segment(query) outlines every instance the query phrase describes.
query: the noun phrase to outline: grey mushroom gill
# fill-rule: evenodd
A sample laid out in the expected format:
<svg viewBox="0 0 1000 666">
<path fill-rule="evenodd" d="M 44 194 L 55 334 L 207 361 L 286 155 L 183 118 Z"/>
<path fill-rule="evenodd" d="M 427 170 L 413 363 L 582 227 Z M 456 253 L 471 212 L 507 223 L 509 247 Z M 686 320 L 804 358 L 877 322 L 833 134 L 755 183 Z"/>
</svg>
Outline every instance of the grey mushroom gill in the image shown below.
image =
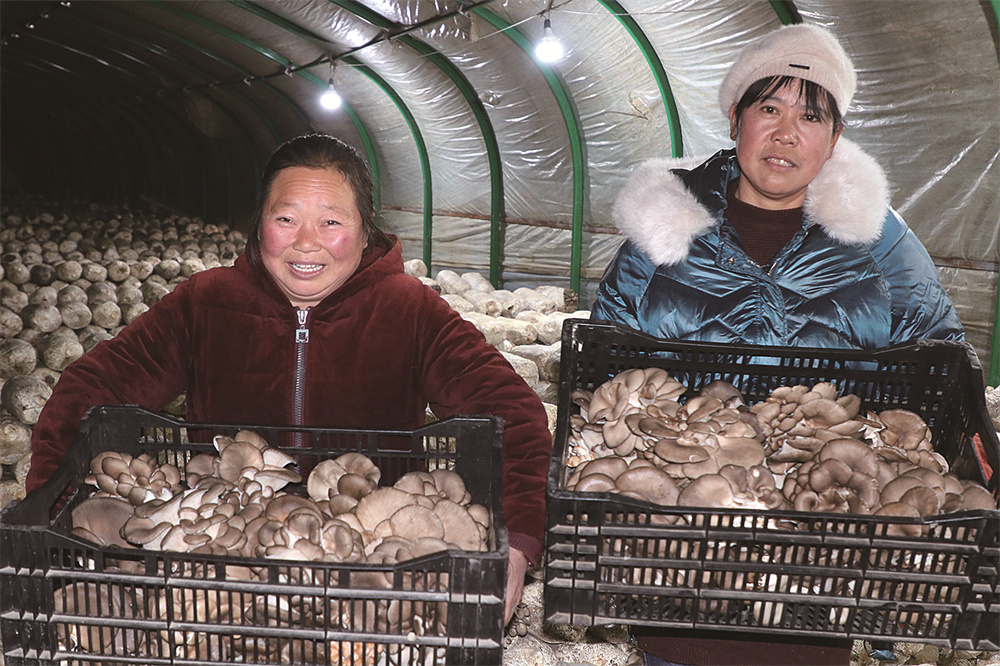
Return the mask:
<svg viewBox="0 0 1000 666">
<path fill-rule="evenodd" d="M 354 452 L 317 463 L 305 484 L 308 497 L 287 492 L 286 485 L 302 482 L 300 475 L 286 468 L 296 461 L 251 431 L 242 431 L 231 437 L 217 436 L 214 440 L 217 455 L 204 453 L 193 456 L 182 471 L 173 465 L 159 464 L 150 456 L 108 452 L 94 456 L 86 482 L 97 489 L 72 512 L 73 534 L 101 545 L 252 558 L 365 565 L 348 573 L 351 588 L 392 589 L 393 571 L 390 565 L 452 549 L 480 552 L 489 550 L 490 512 L 473 501 L 459 473 L 445 469 L 404 474 L 393 486 L 380 487 L 381 471 L 367 456 Z M 446 626 L 446 603 L 379 599 L 345 600 L 328 608 L 249 595 L 244 608 L 227 595 L 205 592 L 146 599 L 134 612 L 170 609 L 176 617 L 195 617 L 229 623 L 252 622 L 255 616 L 359 631 L 438 632 Z M 174 644 L 177 657 L 209 654 L 224 659 L 226 647 L 204 644 L 204 635 L 189 631 L 162 635 L 163 646 Z M 404 573 L 406 589 L 439 592 L 448 589 L 448 573 Z M 299 584 L 319 583 L 323 570 L 305 567 L 281 567 L 283 581 Z M 257 562 L 226 564 L 226 576 L 261 580 L 265 569 Z M 59 607 L 73 608 L 84 591 L 71 586 L 55 591 Z M 318 655 L 342 649 L 332 644 L 316 647 Z M 258 651 L 265 648 L 248 641 L 245 650 Z M 110 632 L 101 642 L 120 640 L 117 633 Z M 298 649 L 282 643 L 282 655 Z"/>
</svg>

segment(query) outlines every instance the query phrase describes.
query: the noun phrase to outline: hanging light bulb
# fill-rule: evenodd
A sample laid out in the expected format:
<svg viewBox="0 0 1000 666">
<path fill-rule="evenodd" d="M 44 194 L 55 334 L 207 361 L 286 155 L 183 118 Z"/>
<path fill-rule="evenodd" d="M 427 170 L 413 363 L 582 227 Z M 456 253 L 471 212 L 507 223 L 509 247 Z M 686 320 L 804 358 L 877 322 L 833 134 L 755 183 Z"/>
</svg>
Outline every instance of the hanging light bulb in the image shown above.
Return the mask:
<svg viewBox="0 0 1000 666">
<path fill-rule="evenodd" d="M 321 95 L 319 100 L 322 107 L 328 110 L 336 110 L 342 105 L 342 98 L 336 90 L 334 86 L 333 78 L 334 64 L 334 58 L 331 56 L 328 61 L 329 65 L 328 85 L 326 89 Z"/>
<path fill-rule="evenodd" d="M 320 103 L 326 110 L 334 110 L 339 108 L 342 103 L 342 98 L 336 90 L 333 83 L 333 79 L 329 78 L 327 89 L 322 94 L 320 98 Z"/>
<path fill-rule="evenodd" d="M 541 39 L 535 47 L 535 54 L 537 59 L 542 62 L 549 63 L 553 63 L 562 59 L 565 52 L 562 44 L 552 31 L 550 19 L 546 17 L 544 22 L 543 35 Z"/>
</svg>

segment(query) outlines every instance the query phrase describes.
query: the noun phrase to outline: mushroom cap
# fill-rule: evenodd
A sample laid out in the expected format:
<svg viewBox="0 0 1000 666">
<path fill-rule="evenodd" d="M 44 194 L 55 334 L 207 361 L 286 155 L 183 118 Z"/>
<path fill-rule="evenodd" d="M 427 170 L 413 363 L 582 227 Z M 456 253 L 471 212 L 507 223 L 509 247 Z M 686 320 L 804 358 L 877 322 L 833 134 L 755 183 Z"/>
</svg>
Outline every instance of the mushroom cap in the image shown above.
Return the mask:
<svg viewBox="0 0 1000 666">
<path fill-rule="evenodd" d="M 591 399 L 588 410 L 588 421 L 595 423 L 602 423 L 607 420 L 616 420 L 624 414 L 629 405 L 631 391 L 623 381 L 618 381 L 624 373 L 611 381 L 604 383 L 595 390 Z"/>
<path fill-rule="evenodd" d="M 315 501 L 327 500 L 331 495 L 335 494 L 339 478 L 343 473 L 343 468 L 333 459 L 327 459 L 316 464 L 310 472 L 307 481 L 307 492 L 310 498 Z"/>
<path fill-rule="evenodd" d="M 715 453 L 721 467 L 727 464 L 735 464 L 747 469 L 756 465 L 761 465 L 765 459 L 765 451 L 763 445 L 755 439 L 748 437 L 732 437 L 721 435 L 716 436 L 719 446 Z"/>
<path fill-rule="evenodd" d="M 78 528 L 87 532 L 79 534 L 102 545 L 115 545 L 127 548 L 132 546 L 121 534 L 122 528 L 133 514 L 133 507 L 129 502 L 117 497 L 98 496 L 86 499 L 74 508 L 71 513 L 71 517 L 74 531 Z"/>
<path fill-rule="evenodd" d="M 882 505 L 875 513 L 876 516 L 893 517 L 920 518 L 920 514 L 916 507 L 906 503 L 900 502 L 891 502 Z M 922 536 L 923 530 L 923 526 L 918 523 L 891 523 L 886 526 L 886 535 L 898 536 L 917 537 Z"/>
<path fill-rule="evenodd" d="M 353 510 L 358 505 L 358 500 L 350 495 L 342 494 L 332 495 L 327 503 L 327 507 L 329 514 L 335 517 L 339 515 Z"/>
<path fill-rule="evenodd" d="M 938 514 L 944 501 L 944 494 L 936 489 L 926 486 L 919 486 L 908 489 L 900 498 L 899 502 L 911 505 L 916 509 L 922 517 L 934 516 Z"/>
<path fill-rule="evenodd" d="M 185 465 L 185 477 L 187 484 L 191 487 L 197 484 L 199 479 L 214 474 L 216 457 L 206 453 L 202 453 L 192 457 Z"/>
<path fill-rule="evenodd" d="M 802 417 L 809 426 L 816 428 L 826 428 L 852 421 L 857 412 L 851 413 L 849 408 L 853 403 L 846 402 L 842 404 L 836 400 L 827 398 L 818 398 L 802 404 L 800 408 Z"/>
<path fill-rule="evenodd" d="M 382 521 L 387 519 L 401 507 L 415 503 L 414 495 L 392 487 L 383 487 L 375 490 L 360 499 L 354 512 L 366 532 L 371 531 Z"/>
<path fill-rule="evenodd" d="M 128 472 L 128 463 L 131 459 L 131 454 L 112 451 L 107 451 L 96 454 L 91 460 L 90 467 L 91 473 L 104 473 L 116 478 L 123 472 Z"/>
<path fill-rule="evenodd" d="M 692 446 L 681 443 L 679 439 L 663 437 L 657 440 L 653 448 L 654 453 L 666 462 L 678 464 L 693 463 L 703 462 L 709 459 L 710 455 L 707 449 L 702 446 Z"/>
<path fill-rule="evenodd" d="M 831 458 L 835 458 L 841 460 L 853 469 L 861 471 L 872 477 L 877 477 L 879 470 L 878 458 L 870 448 L 858 440 L 849 438 L 839 438 L 827 442 L 816 455 L 818 460 L 822 461 Z"/>
<path fill-rule="evenodd" d="M 339 493 L 358 499 L 375 489 L 375 484 L 368 479 L 360 475 L 350 472 L 346 472 L 340 476 L 337 482 L 336 488 Z"/>
<path fill-rule="evenodd" d="M 429 472 L 417 470 L 409 472 L 400 477 L 392 486 L 396 488 L 414 494 L 429 494 L 437 490 L 434 479 Z"/>
<path fill-rule="evenodd" d="M 460 504 L 466 504 L 471 501 L 471 497 L 461 476 L 456 472 L 452 470 L 442 468 L 433 470 L 430 474 L 440 495 Z"/>
<path fill-rule="evenodd" d="M 962 510 L 995 510 L 998 508 L 996 499 L 987 489 L 980 485 L 976 484 L 968 484 L 961 494 L 963 498 L 963 503 Z"/>
<path fill-rule="evenodd" d="M 909 490 L 916 487 L 925 487 L 925 482 L 917 476 L 908 476 L 904 474 L 899 476 L 892 480 L 883 487 L 881 491 L 881 501 L 883 505 L 891 503 L 899 502 L 903 495 Z"/>
<path fill-rule="evenodd" d="M 724 408 L 724 403 L 718 398 L 711 395 L 703 395 L 692 397 L 682 408 L 682 412 L 686 415 L 688 422 L 695 422 L 707 419 L 716 412 Z"/>
<path fill-rule="evenodd" d="M 267 504 L 264 513 L 268 518 L 282 522 L 293 511 L 300 508 L 310 510 L 321 517 L 322 513 L 316 504 L 310 500 L 296 495 L 288 494 L 274 496 Z"/>
<path fill-rule="evenodd" d="M 613 479 L 628 468 L 628 463 L 623 459 L 617 456 L 608 456 L 584 462 L 577 466 L 566 482 L 565 487 L 571 489 L 576 487 L 580 479 L 591 474 L 600 474 Z"/>
<path fill-rule="evenodd" d="M 402 506 L 389 517 L 388 522 L 393 534 L 413 541 L 423 536 L 441 539 L 445 538 L 445 527 L 439 514 L 434 510 L 415 504 Z"/>
<path fill-rule="evenodd" d="M 615 479 L 615 486 L 619 491 L 637 493 L 647 500 L 658 504 L 672 506 L 677 502 L 680 490 L 675 480 L 668 474 L 654 466 L 637 466 L 624 472 Z"/>
<path fill-rule="evenodd" d="M 240 430 L 234 435 L 233 439 L 237 441 L 241 441 L 249 443 L 262 452 L 269 447 L 265 438 L 258 433 L 248 430 Z"/>
<path fill-rule="evenodd" d="M 929 428 L 919 415 L 909 410 L 901 409 L 884 410 L 878 414 L 878 419 L 885 427 L 880 436 L 887 444 L 908 450 L 916 449 L 923 442 L 929 439 Z"/>
<path fill-rule="evenodd" d="M 223 445 L 216 463 L 215 471 L 218 476 L 229 483 L 235 483 L 243 474 L 243 470 L 248 467 L 259 469 L 264 468 L 264 460 L 261 451 L 252 444 L 244 441 L 230 440 L 228 444 Z M 223 441 L 228 438 L 216 436 L 216 442 Z"/>
<path fill-rule="evenodd" d="M 364 547 L 361 535 L 346 522 L 336 519 L 325 521 L 321 529 L 320 536 L 320 543 L 326 553 L 325 560 L 332 561 L 348 562 L 359 561 L 364 558 Z"/>
<path fill-rule="evenodd" d="M 346 487 L 355 492 L 361 493 L 366 485 L 369 489 L 368 493 L 375 488 L 381 477 L 381 472 L 371 459 L 363 454 L 356 452 L 348 452 L 336 458 L 322 461 L 312 469 L 307 480 L 307 491 L 310 497 L 316 501 L 325 500 L 338 492 L 338 484 L 342 476 L 350 473 L 367 480 L 367 484 L 362 484 L 357 480 L 351 480 Z"/>
<path fill-rule="evenodd" d="M 614 492 L 616 488 L 614 479 L 602 473 L 594 473 L 579 478 L 579 479 L 571 489 L 577 492 Z"/>
<path fill-rule="evenodd" d="M 435 504 L 434 511 L 440 519 L 445 529 L 443 540 L 463 550 L 472 551 L 486 551 L 486 545 L 481 539 L 478 524 L 466 508 L 459 504 L 448 499 L 443 499 Z"/>
<path fill-rule="evenodd" d="M 724 476 L 717 474 L 707 474 L 692 480 L 685 488 L 680 491 L 677 502 L 679 506 L 698 507 L 729 507 L 736 498 L 732 486 Z"/>
<path fill-rule="evenodd" d="M 719 379 L 711 382 L 702 387 L 699 391 L 699 395 L 706 395 L 714 397 L 720 400 L 727 407 L 745 406 L 746 402 L 742 394 L 731 382 Z"/>
</svg>

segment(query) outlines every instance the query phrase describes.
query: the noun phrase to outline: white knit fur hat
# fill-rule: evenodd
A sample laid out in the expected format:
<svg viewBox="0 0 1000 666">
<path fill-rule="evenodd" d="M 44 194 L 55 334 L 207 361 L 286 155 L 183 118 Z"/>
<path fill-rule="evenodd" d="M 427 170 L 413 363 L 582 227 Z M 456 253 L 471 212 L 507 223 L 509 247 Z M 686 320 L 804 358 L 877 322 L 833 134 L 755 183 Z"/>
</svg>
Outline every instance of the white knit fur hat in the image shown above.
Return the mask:
<svg viewBox="0 0 1000 666">
<path fill-rule="evenodd" d="M 832 94 L 841 114 L 845 114 L 856 89 L 856 75 L 852 62 L 837 39 L 827 30 L 818 26 L 806 24 L 796 24 L 782 27 L 758 39 L 743 50 L 721 84 L 719 95 L 720 108 L 728 119 L 731 107 L 738 102 L 749 87 L 758 80 L 774 76 L 792 76 L 814 82 Z"/>
</svg>

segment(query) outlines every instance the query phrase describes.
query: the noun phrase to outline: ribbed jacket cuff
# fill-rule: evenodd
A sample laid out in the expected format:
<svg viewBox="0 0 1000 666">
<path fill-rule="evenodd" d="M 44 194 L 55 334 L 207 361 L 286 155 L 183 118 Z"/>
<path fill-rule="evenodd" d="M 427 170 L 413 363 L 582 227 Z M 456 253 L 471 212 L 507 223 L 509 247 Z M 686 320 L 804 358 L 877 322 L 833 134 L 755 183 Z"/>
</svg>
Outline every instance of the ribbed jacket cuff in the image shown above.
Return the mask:
<svg viewBox="0 0 1000 666">
<path fill-rule="evenodd" d="M 529 568 L 534 568 L 541 556 L 542 552 L 542 543 L 537 539 L 526 534 L 515 532 L 509 532 L 509 544 L 511 548 L 515 548 L 522 552 L 528 560 Z"/>
</svg>

